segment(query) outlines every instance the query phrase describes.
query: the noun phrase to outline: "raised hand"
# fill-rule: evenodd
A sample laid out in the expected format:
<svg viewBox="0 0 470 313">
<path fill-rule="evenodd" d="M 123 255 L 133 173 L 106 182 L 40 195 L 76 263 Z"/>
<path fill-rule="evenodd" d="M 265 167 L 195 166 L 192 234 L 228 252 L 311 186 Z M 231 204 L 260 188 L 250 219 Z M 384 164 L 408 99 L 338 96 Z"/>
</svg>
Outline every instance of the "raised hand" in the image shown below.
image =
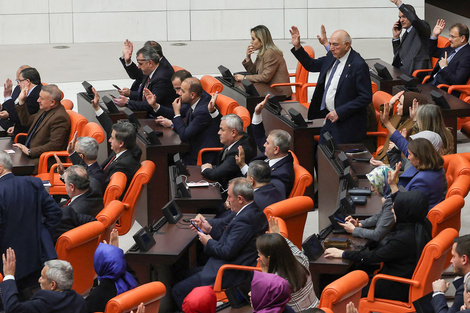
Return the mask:
<svg viewBox="0 0 470 313">
<path fill-rule="evenodd" d="M 212 97 L 209 103 L 208 104 L 208 109 L 209 113 L 214 113 L 216 109 L 216 103 L 218 95 L 218 94 L 217 90 L 212 96 Z"/>
<path fill-rule="evenodd" d="M 321 30 L 320 35 L 317 35 L 317 38 L 320 43 L 321 44 L 326 47 L 329 43 L 327 38 L 325 26 L 322 23 L 321 28 Z"/>
<path fill-rule="evenodd" d="M 5 83 L 4 86 L 4 98 L 11 97 L 12 91 L 12 83 L 11 79 L 8 78 Z"/>
<path fill-rule="evenodd" d="M 278 220 L 274 216 L 270 216 L 268 221 L 269 223 L 269 231 L 270 233 L 274 233 L 281 234 L 279 227 Z"/>
<path fill-rule="evenodd" d="M 442 69 L 448 66 L 447 55 L 447 51 L 445 51 L 444 57 L 442 57 L 439 61 L 439 65 L 441 69 Z"/>
<path fill-rule="evenodd" d="M 244 149 L 241 145 L 239 146 L 238 147 L 238 155 L 235 155 L 236 164 L 240 167 L 240 169 L 244 167 L 246 165 L 245 160 L 245 154 Z"/>
<path fill-rule="evenodd" d="M 269 94 L 265 96 L 265 98 L 261 102 L 256 105 L 254 112 L 256 115 L 260 115 L 266 104 L 270 96 Z"/>
<path fill-rule="evenodd" d="M 434 28 L 432 32 L 432 36 L 434 37 L 438 37 L 441 34 L 445 27 L 445 20 L 443 19 L 438 19 Z"/>
<path fill-rule="evenodd" d="M 292 41 L 293 47 L 294 45 L 295 50 L 299 49 L 301 47 L 300 40 L 300 34 L 298 29 L 296 26 L 292 26 L 290 30 L 289 31 L 291 35 Z"/>
<path fill-rule="evenodd" d="M 416 121 L 417 112 L 419 104 L 417 99 L 415 98 L 413 101 L 412 105 L 409 109 L 409 114 L 413 121 Z"/>
<path fill-rule="evenodd" d="M 156 95 L 151 92 L 148 88 L 144 88 L 143 93 L 144 96 L 147 101 L 148 102 L 150 106 L 156 110 L 160 107 L 159 106 L 156 102 Z"/>
<path fill-rule="evenodd" d="M 6 253 L 2 255 L 3 263 L 3 273 L 5 276 L 8 275 L 15 275 L 16 267 L 16 258 L 14 250 L 11 247 L 6 250 Z"/>
<path fill-rule="evenodd" d="M 77 130 L 74 134 L 73 138 L 72 139 L 69 143 L 67 147 L 67 152 L 70 156 L 75 150 L 75 144 L 77 140 L 78 132 Z"/>
<path fill-rule="evenodd" d="M 57 172 L 61 175 L 63 175 L 65 171 L 65 169 L 62 162 L 61 161 L 57 155 L 58 154 L 54 154 L 54 158 L 55 158 L 57 164 L 58 164 L 57 168 Z"/>
<path fill-rule="evenodd" d="M 98 94 L 98 93 L 94 87 L 92 87 L 92 90 L 94 94 L 94 98 L 91 101 L 91 103 L 93 107 L 96 110 L 94 111 L 98 111 L 100 109 L 99 102 L 100 98 Z"/>
<path fill-rule="evenodd" d="M 125 42 L 124 41 L 123 49 L 122 54 L 123 52 L 123 59 L 125 60 L 126 64 L 129 64 L 131 62 L 131 58 L 133 50 L 133 46 L 132 42 L 130 42 L 127 38 Z"/>
</svg>

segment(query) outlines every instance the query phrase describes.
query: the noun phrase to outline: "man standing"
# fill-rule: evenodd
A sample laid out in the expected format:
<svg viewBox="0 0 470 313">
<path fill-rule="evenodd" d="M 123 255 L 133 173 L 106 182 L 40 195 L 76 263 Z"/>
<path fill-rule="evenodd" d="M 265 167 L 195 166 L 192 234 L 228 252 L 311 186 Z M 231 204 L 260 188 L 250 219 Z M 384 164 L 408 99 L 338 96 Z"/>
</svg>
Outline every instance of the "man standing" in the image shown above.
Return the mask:
<svg viewBox="0 0 470 313">
<path fill-rule="evenodd" d="M 464 282 L 466 282 L 470 272 L 470 235 L 465 235 L 454 239 L 454 243 L 451 250 L 452 257 L 451 262 L 453 266 L 455 275 L 463 276 L 453 282 L 453 284 L 456 290 L 455 295 L 454 302 L 450 308 L 447 305 L 447 301 L 444 293 L 448 290 L 450 284 L 445 281 L 446 280 L 441 279 L 434 281 L 432 285 L 433 289 L 432 304 L 436 313 L 454 313 L 459 311 L 464 302 L 463 294 L 464 292 Z"/>
<path fill-rule="evenodd" d="M 15 249 L 18 256 L 16 275 L 18 286 L 21 292 L 25 291 L 24 297 L 28 297 L 26 288 L 35 287 L 43 262 L 57 256 L 51 239 L 61 219 L 62 213 L 59 206 L 47 192 L 43 186 L 42 181 L 38 178 L 26 176 L 16 176 L 11 173 L 12 163 L 10 156 L 6 152 L 0 151 L 0 253 L 4 253 L 9 246 Z"/>
<path fill-rule="evenodd" d="M 16 258 L 14 250 L 9 248 L 3 256 L 3 269 L 5 276 L 3 282 L 0 283 L 0 293 L 5 310 L 8 313 L 33 312 L 50 312 L 73 313 L 87 313 L 86 304 L 84 298 L 71 289 L 73 284 L 73 269 L 69 262 L 61 260 L 51 260 L 46 262 L 42 270 L 38 281 L 42 289 L 35 293 L 31 300 L 23 302 L 19 299 L 17 287 L 15 281 L 15 274 Z"/>
<path fill-rule="evenodd" d="M 262 210 L 253 201 L 253 187 L 247 179 L 243 178 L 237 178 L 230 181 L 228 191 L 228 196 L 227 200 L 230 204 L 230 209 L 236 215 L 230 214 L 223 218 L 207 221 L 202 215 L 198 215 L 193 221 L 203 232 L 198 231 L 199 240 L 204 247 L 204 252 L 210 257 L 205 266 L 197 273 L 182 281 L 175 285 L 172 292 L 176 303 L 181 308 L 184 299 L 195 287 L 209 285 L 214 283 L 217 273 L 220 267 L 225 264 L 232 264 L 252 266 L 256 264 L 257 253 L 256 246 L 256 238 L 268 229 L 268 225 L 266 217 Z M 224 274 L 222 287 L 225 288 L 232 286 L 242 281 L 247 278 L 246 273 L 241 273 L 238 271 L 229 271 Z"/>
<path fill-rule="evenodd" d="M 312 59 L 303 48 L 300 43 L 300 34 L 297 27 L 293 26 L 290 31 L 293 45 L 292 52 L 297 59 L 309 72 L 320 72 L 316 87 L 310 104 L 308 115 L 308 119 L 325 118 L 325 124 L 322 128 L 320 135 L 320 143 L 324 143 L 322 133 L 329 131 L 337 143 L 352 143 L 361 141 L 366 136 L 367 114 L 367 107 L 372 100 L 371 80 L 369 74 L 369 69 L 363 58 L 351 48 L 351 38 L 345 30 L 336 30 L 329 39 L 330 49 L 326 56 L 316 59 Z"/>
<path fill-rule="evenodd" d="M 400 0 L 389 0 L 399 8 L 399 19 L 392 28 L 393 38 L 392 42 L 394 55 L 392 65 L 399 68 L 410 76 L 416 69 L 426 69 L 430 68 L 430 64 L 427 45 L 431 31 L 429 24 L 425 20 L 421 20 L 416 14 L 414 7 L 404 3 Z M 406 30 L 400 40 L 400 36 L 402 28 Z"/>
</svg>

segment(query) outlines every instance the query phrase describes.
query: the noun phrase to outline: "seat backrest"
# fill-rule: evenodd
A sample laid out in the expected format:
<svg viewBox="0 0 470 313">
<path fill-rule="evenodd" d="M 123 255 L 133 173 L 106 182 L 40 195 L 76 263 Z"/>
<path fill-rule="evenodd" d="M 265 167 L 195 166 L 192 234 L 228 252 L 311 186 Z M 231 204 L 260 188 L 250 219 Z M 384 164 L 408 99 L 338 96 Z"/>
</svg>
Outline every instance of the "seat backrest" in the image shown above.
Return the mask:
<svg viewBox="0 0 470 313">
<path fill-rule="evenodd" d="M 119 199 L 125 189 L 127 182 L 127 178 L 125 174 L 121 172 L 116 172 L 111 176 L 110 181 L 106 188 L 103 199 L 104 206 L 106 207 L 111 201 Z"/>
<path fill-rule="evenodd" d="M 383 91 L 378 91 L 373 94 L 372 101 L 374 105 L 375 110 L 378 112 L 380 112 L 380 105 L 385 104 L 383 103 L 388 103 L 392 97 L 393 96 L 388 93 Z"/>
<path fill-rule="evenodd" d="M 234 108 L 238 106 L 238 103 L 230 97 L 220 94 L 217 97 L 216 104 L 219 111 L 222 116 L 233 113 Z"/>
<path fill-rule="evenodd" d="M 214 93 L 216 92 L 221 93 L 223 89 L 223 86 L 221 82 L 214 77 L 210 75 L 205 75 L 200 79 L 202 86 L 203 90 L 210 94 Z"/>
<path fill-rule="evenodd" d="M 72 110 L 66 110 L 70 118 L 71 123 L 71 127 L 70 131 L 69 140 L 70 142 L 72 140 L 76 131 L 78 132 L 78 137 L 81 137 L 83 129 L 88 122 L 88 121 L 85 117 L 78 113 Z"/>
<path fill-rule="evenodd" d="M 432 225 L 432 238 L 436 237 L 441 231 L 447 228 L 452 228 L 456 230 L 456 231 L 460 231 L 461 223 L 461 210 L 464 206 L 465 202 L 463 197 L 459 195 L 454 195 L 447 198 L 433 207 L 428 213 L 427 216 Z"/>
<path fill-rule="evenodd" d="M 74 280 L 73 289 L 80 294 L 86 294 L 92 287 L 95 274 L 94 267 L 94 253 L 99 243 L 99 239 L 104 231 L 104 225 L 98 221 L 93 221 L 80 226 L 66 232 L 59 237 L 55 246 L 58 257 L 58 259 L 68 261 L 73 267 Z"/>
<path fill-rule="evenodd" d="M 154 282 L 150 282 L 120 294 L 108 301 L 104 313 L 126 313 L 132 310 L 135 312 L 136 308 L 142 303 L 144 303 L 146 312 L 153 312 L 158 313 L 160 304 L 160 299 L 164 297 L 166 293 L 166 289 L 164 284 L 155 280 Z"/>
<path fill-rule="evenodd" d="M 287 227 L 289 238 L 299 249 L 301 249 L 303 234 L 308 212 L 313 208 L 313 201 L 310 197 L 304 196 L 298 196 L 275 203 L 265 208 L 264 212 L 268 219 L 271 216 L 283 218 Z"/>
<path fill-rule="evenodd" d="M 116 227 L 116 221 L 120 218 L 123 213 L 125 209 L 124 205 L 121 201 L 117 200 L 113 200 L 107 205 L 97 214 L 96 219 L 102 223 L 105 229 L 98 242 L 103 242 L 105 239 L 109 244 L 110 235 L 111 231 Z"/>
<path fill-rule="evenodd" d="M 304 68 L 300 62 L 298 62 L 296 69 L 295 78 L 295 82 L 298 83 L 307 83 L 308 81 L 309 72 Z M 303 46 L 304 49 L 313 60 L 315 58 L 315 54 L 313 49 L 311 46 L 305 45 L 307 46 Z"/>
<path fill-rule="evenodd" d="M 420 282 L 419 286 L 410 286 L 409 300 L 412 302 L 424 296 L 432 291 L 432 284 L 435 280 L 440 279 L 447 259 L 452 247 L 454 238 L 458 236 L 458 232 L 454 229 L 448 228 L 441 231 L 437 236 L 427 243 L 422 253 L 412 277 L 412 280 Z"/>
<path fill-rule="evenodd" d="M 294 179 L 294 184 L 290 194 L 289 193 L 289 198 L 300 196 L 303 196 L 307 187 L 311 185 L 313 181 L 313 178 L 311 174 L 303 167 L 299 164 L 293 164 L 295 178 Z"/>
<path fill-rule="evenodd" d="M 180 70 L 186 70 L 184 68 L 174 65 L 172 65 L 174 71 L 176 72 Z"/>
<path fill-rule="evenodd" d="M 372 92 L 372 94 L 375 94 L 378 90 L 378 86 L 375 82 L 371 82 Z"/>
<path fill-rule="evenodd" d="M 468 178 L 458 179 L 463 175 L 470 177 L 470 160 L 467 158 L 470 158 L 470 153 L 458 153 L 460 154 L 443 155 L 444 162 L 443 166 L 446 172 L 446 177 L 448 188 L 447 197 L 453 194 L 461 194 L 464 198 L 468 192 L 469 186 L 465 186 L 460 183 L 459 186 L 455 186 L 457 181 L 464 182 L 462 181 L 468 182 Z"/>
<path fill-rule="evenodd" d="M 357 308 L 360 300 L 362 288 L 368 284 L 369 278 L 366 272 L 359 270 L 355 270 L 343 276 L 326 286 L 322 291 L 319 306 L 331 309 L 334 313 L 341 313 L 346 312 L 346 306 L 349 302 L 353 302 Z"/>
<path fill-rule="evenodd" d="M 67 99 L 62 99 L 60 102 L 64 107 L 66 110 L 72 110 L 74 106 L 73 102 L 71 100 Z"/>
<path fill-rule="evenodd" d="M 141 166 L 134 176 L 123 199 L 123 203 L 126 205 L 126 209 L 123 214 L 119 220 L 119 224 L 117 227 L 119 235 L 123 235 L 127 233 L 130 229 L 135 219 L 136 212 L 135 207 L 137 202 L 140 197 L 142 189 L 149 181 L 152 177 L 155 170 L 155 165 L 152 161 L 146 160 L 141 163 Z"/>
<path fill-rule="evenodd" d="M 438 36 L 438 40 L 437 45 L 438 48 L 445 48 L 449 46 L 450 44 L 450 43 L 449 39 L 443 36 Z M 431 60 L 432 68 L 434 68 L 439 60 L 439 58 L 436 58 L 432 57 Z"/>
<path fill-rule="evenodd" d="M 250 125 L 251 121 L 251 117 L 249 112 L 248 109 L 242 106 L 238 106 L 234 108 L 233 113 L 237 115 L 242 119 L 243 123 L 243 128 L 245 129 Z"/>
<path fill-rule="evenodd" d="M 106 136 L 104 131 L 102 127 L 98 124 L 94 122 L 88 122 L 84 127 L 82 131 L 82 137 L 91 137 L 95 139 L 99 144 L 103 142 L 105 140 Z"/>
</svg>

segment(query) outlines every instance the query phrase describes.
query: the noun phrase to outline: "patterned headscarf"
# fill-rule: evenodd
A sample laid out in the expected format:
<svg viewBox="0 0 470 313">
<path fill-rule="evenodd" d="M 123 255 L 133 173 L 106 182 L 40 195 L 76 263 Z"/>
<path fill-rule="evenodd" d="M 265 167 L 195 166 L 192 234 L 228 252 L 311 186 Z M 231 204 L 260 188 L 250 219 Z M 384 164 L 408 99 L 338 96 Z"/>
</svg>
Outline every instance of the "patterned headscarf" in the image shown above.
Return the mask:
<svg viewBox="0 0 470 313">
<path fill-rule="evenodd" d="M 393 169 L 388 166 L 379 166 L 366 175 L 366 176 L 375 190 L 377 190 L 378 193 L 383 196 L 387 195 L 390 191 L 390 189 L 388 183 L 388 175 L 389 171 L 393 171 Z"/>
</svg>

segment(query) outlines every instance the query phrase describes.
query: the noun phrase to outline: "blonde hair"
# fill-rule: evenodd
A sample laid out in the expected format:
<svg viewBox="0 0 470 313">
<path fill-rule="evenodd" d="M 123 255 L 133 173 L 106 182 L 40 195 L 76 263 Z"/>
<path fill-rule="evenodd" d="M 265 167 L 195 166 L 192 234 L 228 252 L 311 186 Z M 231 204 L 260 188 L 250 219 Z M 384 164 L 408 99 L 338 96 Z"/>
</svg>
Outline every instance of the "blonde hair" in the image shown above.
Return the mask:
<svg viewBox="0 0 470 313">
<path fill-rule="evenodd" d="M 283 55 L 282 51 L 275 45 L 272 39 L 272 37 L 269 30 L 266 26 L 262 25 L 259 25 L 251 29 L 251 32 L 254 32 L 255 36 L 259 39 L 261 43 L 261 47 L 259 53 L 258 52 L 258 57 L 262 57 L 267 50 L 271 49 Z"/>
</svg>

